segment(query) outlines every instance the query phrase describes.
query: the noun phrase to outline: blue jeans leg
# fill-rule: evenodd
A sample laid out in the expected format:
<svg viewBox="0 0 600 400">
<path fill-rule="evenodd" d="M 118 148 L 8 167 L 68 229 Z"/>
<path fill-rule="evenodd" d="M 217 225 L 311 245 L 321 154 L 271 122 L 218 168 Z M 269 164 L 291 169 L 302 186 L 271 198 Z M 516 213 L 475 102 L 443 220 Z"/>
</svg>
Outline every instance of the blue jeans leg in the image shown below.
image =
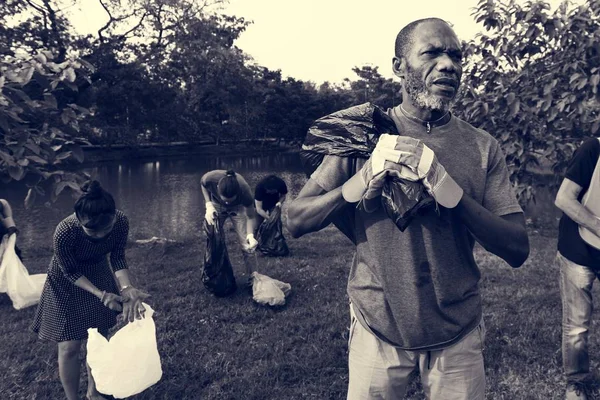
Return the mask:
<svg viewBox="0 0 600 400">
<path fill-rule="evenodd" d="M 572 263 L 558 252 L 556 261 L 560 269 L 560 289 L 562 305 L 562 352 L 564 372 L 568 383 L 572 383 L 585 381 L 589 375 L 589 361 L 588 342 L 589 330 L 593 308 L 592 289 L 596 274 L 588 267 Z"/>
</svg>

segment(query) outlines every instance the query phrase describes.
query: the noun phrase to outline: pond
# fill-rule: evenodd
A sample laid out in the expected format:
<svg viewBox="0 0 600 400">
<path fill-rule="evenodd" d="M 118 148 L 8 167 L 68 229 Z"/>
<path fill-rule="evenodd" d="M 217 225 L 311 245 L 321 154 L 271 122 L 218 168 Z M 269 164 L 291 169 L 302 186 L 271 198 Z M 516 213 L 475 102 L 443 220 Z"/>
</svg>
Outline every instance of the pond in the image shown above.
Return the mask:
<svg viewBox="0 0 600 400">
<path fill-rule="evenodd" d="M 266 175 L 274 173 L 286 181 L 292 198 L 299 192 L 306 180 L 297 153 L 279 153 L 261 156 L 241 156 L 206 157 L 197 155 L 181 157 L 170 157 L 151 160 L 128 160 L 100 163 L 93 167 L 83 169 L 95 175 L 105 188 L 112 193 L 119 209 L 125 212 L 130 221 L 130 240 L 147 239 L 155 236 L 180 241 L 195 238 L 199 239 L 205 212 L 204 200 L 201 191 L 200 179 L 205 173 L 214 169 L 233 169 L 245 177 L 252 189 Z M 25 248 L 37 245 L 45 247 L 51 247 L 54 229 L 59 222 L 73 212 L 74 199 L 66 193 L 50 208 L 38 203 L 30 210 L 25 210 L 23 205 L 26 189 L 10 185 L 0 196 L 7 199 L 12 205 L 18 227 L 22 231 L 18 241 Z"/>
<path fill-rule="evenodd" d="M 252 188 L 266 175 L 273 173 L 281 177 L 287 182 L 291 199 L 296 196 L 306 181 L 298 153 L 279 153 L 260 156 L 204 156 L 166 157 L 149 161 L 137 159 L 100 163 L 86 171 L 94 174 L 104 187 L 112 193 L 119 208 L 129 217 L 131 227 L 130 240 L 147 239 L 154 236 L 180 241 L 196 238 L 201 241 L 201 229 L 205 211 L 200 181 L 204 173 L 214 169 L 232 169 L 244 176 Z M 13 206 L 16 221 L 21 231 L 19 241 L 24 248 L 35 246 L 50 247 L 55 226 L 73 211 L 74 199 L 69 195 L 63 195 L 50 208 L 38 203 L 32 210 L 25 210 L 22 205 L 26 192 L 26 188 L 15 188 L 12 184 L 0 197 L 6 197 Z M 543 188 L 537 190 L 538 202 L 529 206 L 526 211 L 526 218 L 545 225 L 555 225 L 560 214 L 553 204 L 553 194 Z"/>
</svg>

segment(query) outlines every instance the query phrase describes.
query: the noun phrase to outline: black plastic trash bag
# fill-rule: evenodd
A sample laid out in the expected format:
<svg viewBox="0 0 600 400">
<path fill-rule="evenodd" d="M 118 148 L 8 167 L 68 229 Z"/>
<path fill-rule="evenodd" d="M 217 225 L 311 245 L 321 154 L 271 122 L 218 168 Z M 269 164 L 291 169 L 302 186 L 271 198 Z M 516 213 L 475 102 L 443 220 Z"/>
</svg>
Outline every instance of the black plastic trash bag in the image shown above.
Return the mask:
<svg viewBox="0 0 600 400">
<path fill-rule="evenodd" d="M 322 161 L 325 155 L 333 155 L 356 158 L 369 158 L 377 143 L 379 136 L 384 133 L 399 134 L 394 122 L 382 109 L 371 103 L 367 103 L 345 109 L 323 117 L 315 121 L 309 129 L 300 154 L 303 166 L 308 177 L 315 171 Z M 435 204 L 434 199 L 425 191 L 421 182 L 414 182 L 391 177 L 384 187 L 381 199 L 382 205 L 386 213 L 395 223 L 403 232 L 417 213 Z M 352 233 L 354 222 L 345 217 L 348 213 L 343 213 L 344 217 L 334 219 L 333 223 L 348 237 L 355 243 Z"/>
<path fill-rule="evenodd" d="M 237 287 L 231 264 L 228 255 L 224 234 L 222 230 L 223 226 L 217 220 L 214 225 L 210 225 L 204 220 L 204 229 L 207 236 L 207 244 L 204 259 L 204 263 L 202 271 L 202 282 L 207 289 L 216 296 L 221 297 L 229 295 L 236 291 Z"/>
<path fill-rule="evenodd" d="M 287 256 L 289 253 L 289 249 L 285 238 L 283 234 L 283 228 L 281 218 L 281 206 L 275 206 L 267 219 L 262 222 L 258 229 L 256 238 L 258 242 L 258 250 L 265 255 L 270 256 Z"/>
</svg>

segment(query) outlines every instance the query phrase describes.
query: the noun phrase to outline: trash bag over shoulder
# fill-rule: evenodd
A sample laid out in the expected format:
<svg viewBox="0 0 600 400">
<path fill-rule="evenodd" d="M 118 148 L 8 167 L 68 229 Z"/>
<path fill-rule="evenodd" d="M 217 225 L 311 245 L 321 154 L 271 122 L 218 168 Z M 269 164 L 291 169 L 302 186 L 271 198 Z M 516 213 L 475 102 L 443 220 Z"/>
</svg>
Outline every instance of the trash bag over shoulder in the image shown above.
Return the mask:
<svg viewBox="0 0 600 400">
<path fill-rule="evenodd" d="M 220 297 L 229 295 L 235 292 L 237 289 L 235 278 L 229 258 L 225 240 L 225 236 L 222 231 L 223 227 L 218 221 L 211 225 L 204 221 L 204 228 L 207 238 L 207 243 L 204 258 L 204 262 L 202 270 L 202 282 L 207 289 L 216 296 Z"/>
<path fill-rule="evenodd" d="M 162 376 L 161 360 L 158 351 L 156 336 L 156 328 L 153 318 L 154 310 L 148 305 L 143 303 L 146 310 L 142 318 L 129 323 L 119 330 L 108 340 L 98 332 L 97 328 L 88 328 L 87 354 L 86 359 L 99 392 L 121 399 L 140 393 L 160 380 Z"/>
<path fill-rule="evenodd" d="M 14 308 L 18 310 L 35 305 L 39 302 L 47 274 L 36 274 L 30 275 L 26 268 L 17 255 L 15 247 L 17 234 L 4 235 L 0 247 L 1 260 L 0 267 L 0 293 L 7 293 L 11 300 Z"/>
<path fill-rule="evenodd" d="M 378 141 L 380 135 L 384 133 L 400 134 L 393 120 L 380 108 L 370 102 L 342 110 L 323 117 L 315 121 L 309 129 L 300 153 L 303 166 L 308 177 L 314 172 L 321 163 L 325 155 L 333 155 L 355 159 L 362 158 L 369 158 Z M 384 187 L 381 198 L 382 205 L 386 213 L 395 223 L 400 230 L 404 231 L 416 214 L 421 210 L 435 205 L 435 201 L 425 190 L 421 183 L 390 177 Z M 336 218 L 332 221 L 347 237 L 354 242 L 353 231 L 354 221 L 346 218 L 353 213 L 341 213 L 342 217 Z M 351 203 L 345 207 L 355 207 Z"/>
<path fill-rule="evenodd" d="M 289 253 L 289 249 L 285 238 L 283 234 L 283 228 L 281 218 L 281 207 L 276 205 L 270 213 L 269 217 L 262 222 L 258 229 L 256 238 L 258 242 L 258 250 L 265 255 L 270 256 L 287 256 Z"/>
</svg>

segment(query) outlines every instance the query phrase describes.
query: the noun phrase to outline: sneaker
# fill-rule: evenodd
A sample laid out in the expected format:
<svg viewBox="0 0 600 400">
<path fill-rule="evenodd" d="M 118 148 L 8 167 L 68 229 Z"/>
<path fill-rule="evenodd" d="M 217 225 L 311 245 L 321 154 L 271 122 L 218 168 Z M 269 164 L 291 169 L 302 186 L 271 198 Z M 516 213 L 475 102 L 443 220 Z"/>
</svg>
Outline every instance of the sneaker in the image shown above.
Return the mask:
<svg viewBox="0 0 600 400">
<path fill-rule="evenodd" d="M 585 384 L 578 382 L 574 383 L 571 383 L 567 385 L 565 400 L 588 400 Z"/>
</svg>

